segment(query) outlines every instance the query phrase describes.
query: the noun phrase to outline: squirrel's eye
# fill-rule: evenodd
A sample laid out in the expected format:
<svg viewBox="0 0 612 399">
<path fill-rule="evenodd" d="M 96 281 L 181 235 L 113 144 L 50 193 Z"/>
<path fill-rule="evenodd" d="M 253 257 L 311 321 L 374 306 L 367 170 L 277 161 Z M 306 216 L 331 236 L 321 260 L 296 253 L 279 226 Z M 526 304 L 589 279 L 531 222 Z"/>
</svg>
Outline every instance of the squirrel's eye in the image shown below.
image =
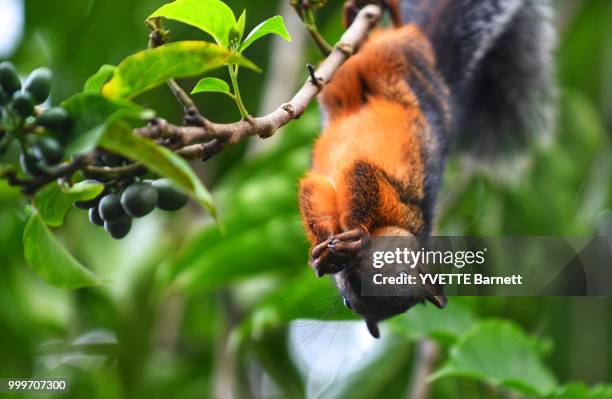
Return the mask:
<svg viewBox="0 0 612 399">
<path fill-rule="evenodd" d="M 343 302 L 345 306 L 349 309 L 352 309 L 351 305 L 347 298 L 345 297 L 343 297 Z"/>
</svg>

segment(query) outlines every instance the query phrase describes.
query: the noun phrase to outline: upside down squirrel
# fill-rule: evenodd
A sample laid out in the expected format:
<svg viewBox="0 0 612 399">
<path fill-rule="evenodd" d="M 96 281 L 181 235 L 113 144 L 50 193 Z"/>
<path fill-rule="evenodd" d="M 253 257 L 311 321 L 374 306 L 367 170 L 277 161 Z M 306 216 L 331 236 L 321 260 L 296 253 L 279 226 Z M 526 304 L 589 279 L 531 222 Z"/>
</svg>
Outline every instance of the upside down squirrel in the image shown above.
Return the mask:
<svg viewBox="0 0 612 399">
<path fill-rule="evenodd" d="M 306 232 L 312 244 L 310 263 L 319 276 L 331 273 L 347 306 L 363 317 L 371 334 L 379 337 L 377 323 L 427 300 L 440 307 L 446 306 L 446 298 L 438 287 L 423 287 L 403 297 L 362 296 L 360 261 L 372 236 L 410 236 L 425 237 L 430 236 L 435 215 L 436 199 L 444 169 L 445 158 L 450 147 L 466 149 L 475 157 L 489 158 L 521 150 L 529 142 L 533 132 L 544 132 L 552 121 L 554 92 L 552 58 L 554 43 L 550 4 L 542 0 L 379 0 L 391 13 L 394 27 L 374 30 L 354 56 L 342 65 L 318 98 L 323 116 L 323 130 L 314 147 L 311 168 L 300 182 L 299 202 Z M 345 3 L 345 25 L 351 24 L 360 6 L 376 1 L 352 0 Z"/>
</svg>

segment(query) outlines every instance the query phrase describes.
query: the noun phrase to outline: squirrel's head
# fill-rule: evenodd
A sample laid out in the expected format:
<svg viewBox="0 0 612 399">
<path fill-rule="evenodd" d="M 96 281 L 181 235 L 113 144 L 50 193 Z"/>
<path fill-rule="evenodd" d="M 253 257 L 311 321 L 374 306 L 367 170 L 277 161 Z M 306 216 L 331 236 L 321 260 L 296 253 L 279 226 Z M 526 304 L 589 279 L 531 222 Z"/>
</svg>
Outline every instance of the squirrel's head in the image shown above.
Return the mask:
<svg viewBox="0 0 612 399">
<path fill-rule="evenodd" d="M 371 335 L 376 338 L 380 336 L 378 322 L 405 312 L 415 305 L 427 300 L 442 309 L 448 301 L 440 288 L 422 285 L 401 285 L 391 287 L 387 286 L 383 289 L 377 287 L 372 277 L 375 272 L 382 275 L 377 279 L 387 276 L 397 276 L 398 274 L 415 275 L 419 274 L 420 268 L 411 268 L 405 264 L 389 265 L 379 269 L 373 269 L 367 260 L 367 251 L 364 252 L 347 267 L 333 275 L 337 286 L 344 300 L 345 306 L 362 316 Z M 412 236 L 408 231 L 395 226 L 391 226 L 378 229 L 372 232 L 372 237 L 389 237 Z"/>
</svg>

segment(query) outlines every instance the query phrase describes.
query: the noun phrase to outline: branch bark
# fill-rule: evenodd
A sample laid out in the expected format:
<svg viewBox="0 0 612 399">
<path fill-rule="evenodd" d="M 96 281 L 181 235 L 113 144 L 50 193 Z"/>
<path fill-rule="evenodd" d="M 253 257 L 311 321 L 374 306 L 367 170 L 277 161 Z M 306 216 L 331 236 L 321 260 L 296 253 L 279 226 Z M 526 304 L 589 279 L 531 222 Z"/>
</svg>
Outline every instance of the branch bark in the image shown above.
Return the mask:
<svg viewBox="0 0 612 399">
<path fill-rule="evenodd" d="M 315 74 L 318 82 L 312 82 L 310 77 L 289 102 L 282 104 L 274 111 L 264 116 L 245 119 L 238 122 L 227 124 L 220 124 L 211 122 L 204 118 L 200 118 L 196 126 L 179 126 L 173 125 L 162 119 L 155 120 L 151 125 L 135 130 L 137 134 L 154 139 L 167 139 L 172 143 L 177 153 L 187 159 L 194 160 L 199 159 L 206 160 L 229 145 L 234 144 L 247 137 L 254 136 L 265 138 L 272 136 L 279 128 L 302 115 L 310 103 L 328 82 L 329 83 L 340 66 L 351 56 L 367 37 L 369 30 L 380 20 L 381 8 L 375 5 L 368 5 L 360 11 L 352 25 L 348 28 L 327 58 L 321 63 Z"/>
<path fill-rule="evenodd" d="M 42 187 L 58 179 L 68 179 L 76 172 L 92 162 L 95 157 L 94 153 L 77 156 L 72 162 L 60 165 L 51 171 L 43 175 L 24 179 L 18 177 L 16 171 L 12 170 L 5 170 L 0 176 L 1 179 L 6 179 L 10 186 L 20 186 L 21 190 L 24 195 L 33 195 Z"/>
<path fill-rule="evenodd" d="M 411 399 L 426 399 L 429 397 L 430 387 L 427 379 L 435 367 L 440 355 L 440 350 L 438 344 L 434 341 L 430 339 L 425 339 L 418 344 L 417 349 L 417 356 L 415 360 L 415 366 L 413 376 L 412 375 L 411 387 L 408 398 Z"/>
</svg>

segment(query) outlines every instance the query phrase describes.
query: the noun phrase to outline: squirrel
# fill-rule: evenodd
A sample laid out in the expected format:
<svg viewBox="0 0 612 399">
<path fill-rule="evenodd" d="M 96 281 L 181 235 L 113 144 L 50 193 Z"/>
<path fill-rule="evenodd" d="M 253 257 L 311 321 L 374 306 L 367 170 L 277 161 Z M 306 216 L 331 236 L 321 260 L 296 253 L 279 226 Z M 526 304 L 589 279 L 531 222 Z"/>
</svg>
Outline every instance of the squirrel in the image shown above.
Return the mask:
<svg viewBox="0 0 612 399">
<path fill-rule="evenodd" d="M 310 264 L 319 276 L 331 273 L 347 307 L 363 317 L 372 336 L 379 337 L 378 322 L 403 312 L 427 300 L 443 308 L 448 301 L 439 287 L 423 286 L 404 296 L 362 296 L 361 261 L 372 236 L 408 236 L 425 238 L 431 234 L 435 216 L 436 198 L 441 182 L 446 157 L 451 147 L 463 148 L 483 159 L 525 149 L 535 132 L 544 132 L 550 124 L 555 93 L 553 81 L 552 55 L 555 43 L 550 4 L 542 0 L 349 0 L 344 5 L 344 24 L 348 27 L 364 4 L 377 3 L 390 11 L 393 27 L 374 30 L 354 55 L 341 66 L 319 97 L 324 129 L 313 147 L 312 167 L 300 181 L 299 194 L 300 210 L 308 238 L 311 243 Z"/>
</svg>

